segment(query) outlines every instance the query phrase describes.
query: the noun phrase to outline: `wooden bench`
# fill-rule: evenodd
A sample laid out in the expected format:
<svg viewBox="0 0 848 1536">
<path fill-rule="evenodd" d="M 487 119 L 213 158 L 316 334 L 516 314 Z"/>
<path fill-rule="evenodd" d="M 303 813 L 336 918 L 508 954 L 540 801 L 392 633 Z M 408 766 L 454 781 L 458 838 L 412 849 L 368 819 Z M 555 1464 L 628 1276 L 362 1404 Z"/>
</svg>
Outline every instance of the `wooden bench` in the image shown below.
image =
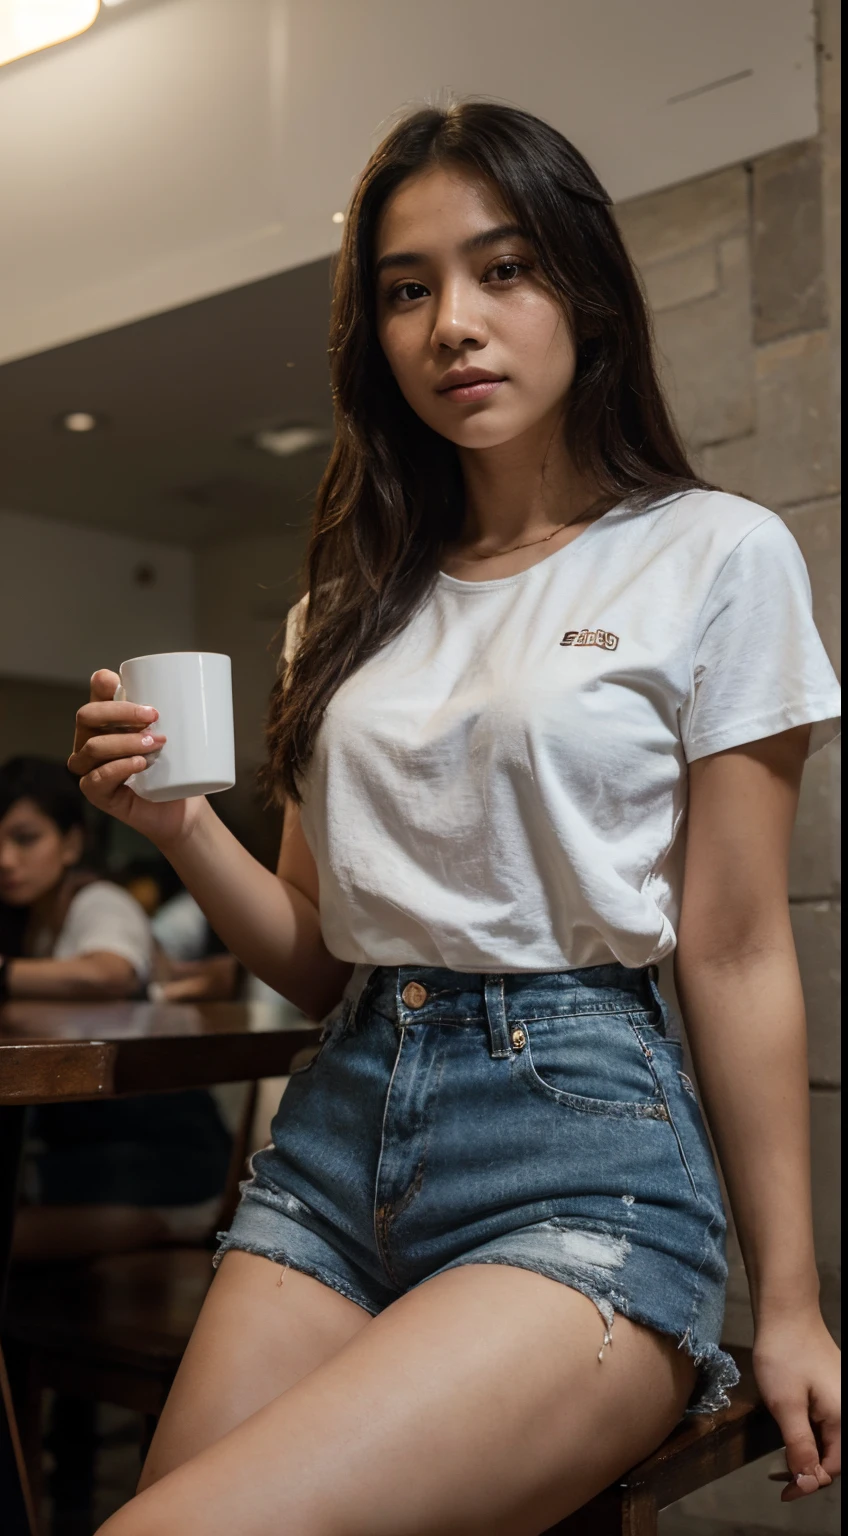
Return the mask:
<svg viewBox="0 0 848 1536">
<path fill-rule="evenodd" d="M 723 1345 L 735 1357 L 742 1379 L 730 1394 L 732 1406 L 713 1415 L 693 1415 L 681 1422 L 658 1450 L 578 1512 L 549 1529 L 545 1536 L 620 1536 L 656 1536 L 659 1513 L 687 1495 L 779 1449 L 783 1443 L 778 1425 L 761 1401 L 754 1380 L 749 1349 Z"/>
<path fill-rule="evenodd" d="M 145 1415 L 150 1433 L 166 1398 L 212 1277 L 211 1254 L 204 1250 L 179 1248 L 108 1256 L 81 1266 L 51 1267 L 39 1283 L 33 1275 L 14 1274 L 4 1326 L 4 1337 L 25 1367 L 29 1412 L 21 1415 L 30 1466 L 40 1453 L 35 1409 L 42 1387 L 52 1387 L 71 1395 L 120 1404 Z M 655 1536 L 659 1512 L 688 1494 L 781 1447 L 779 1427 L 761 1403 L 754 1383 L 749 1350 L 732 1348 L 743 1378 L 731 1395 L 731 1406 L 718 1414 L 685 1418 L 654 1454 L 578 1512 L 551 1529 L 562 1536 Z"/>
</svg>

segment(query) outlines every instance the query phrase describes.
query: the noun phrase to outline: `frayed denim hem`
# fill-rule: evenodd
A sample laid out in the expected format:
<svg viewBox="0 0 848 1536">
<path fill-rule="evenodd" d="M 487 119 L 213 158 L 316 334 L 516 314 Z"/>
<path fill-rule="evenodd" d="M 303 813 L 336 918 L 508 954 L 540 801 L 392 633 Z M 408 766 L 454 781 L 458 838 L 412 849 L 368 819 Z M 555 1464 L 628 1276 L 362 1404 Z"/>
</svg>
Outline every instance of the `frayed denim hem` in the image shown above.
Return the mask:
<svg viewBox="0 0 848 1536">
<path fill-rule="evenodd" d="M 318 1281 L 361 1308 L 371 1316 L 376 1316 L 382 1309 L 369 1304 L 363 1297 L 347 1287 L 334 1276 L 329 1275 L 318 1266 L 305 1261 L 292 1259 L 284 1250 L 270 1252 L 262 1244 L 240 1239 L 229 1240 L 230 1232 L 218 1232 L 216 1236 L 220 1244 L 212 1258 L 213 1269 L 217 1269 L 226 1253 L 230 1251 L 242 1251 L 265 1259 L 286 1269 L 302 1273 Z"/>
<path fill-rule="evenodd" d="M 699 1369 L 699 1377 L 683 1416 L 717 1413 L 730 1406 L 729 1392 L 741 1379 L 739 1370 L 731 1355 L 713 1343 L 698 1346 L 694 1341 L 689 1328 L 680 1336 L 635 1308 L 621 1294 L 607 1293 L 592 1285 L 585 1274 L 570 1273 L 537 1261 L 522 1263 L 519 1257 L 469 1255 L 453 1261 L 435 1273 L 439 1274 L 471 1264 L 499 1264 L 541 1274 L 585 1295 L 597 1308 L 604 1322 L 604 1336 L 598 1359 L 602 1360 L 605 1347 L 611 1343 L 614 1317 L 616 1313 L 666 1336 L 677 1339 L 679 1349 L 683 1349 Z"/>
</svg>

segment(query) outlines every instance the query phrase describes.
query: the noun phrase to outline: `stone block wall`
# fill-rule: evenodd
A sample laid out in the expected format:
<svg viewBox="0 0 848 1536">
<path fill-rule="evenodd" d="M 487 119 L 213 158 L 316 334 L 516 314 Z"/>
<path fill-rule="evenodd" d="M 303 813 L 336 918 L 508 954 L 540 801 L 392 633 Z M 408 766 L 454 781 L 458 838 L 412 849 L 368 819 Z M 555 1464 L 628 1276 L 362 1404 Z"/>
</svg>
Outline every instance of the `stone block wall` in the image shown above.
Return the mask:
<svg viewBox="0 0 848 1536">
<path fill-rule="evenodd" d="M 822 0 L 817 9 L 820 115 L 819 137 L 618 206 L 615 212 L 650 299 L 665 385 L 693 460 L 708 481 L 767 506 L 782 516 L 802 549 L 810 573 L 816 620 L 831 659 L 838 670 L 839 572 L 839 0 Z M 831 744 L 807 764 L 792 849 L 790 883 L 791 910 L 808 1015 L 816 1235 L 825 1316 L 835 1333 L 838 1327 L 839 1241 L 839 981 L 838 744 Z M 664 1529 L 706 1536 L 712 1531 L 777 1529 L 816 1532 L 834 1531 L 832 1502 L 778 1506 L 772 1484 L 734 1497 L 730 1479 L 725 1502 L 718 1492 L 680 1507 L 678 1522 Z M 731 1275 L 725 1337 L 741 1344 L 751 1338 L 750 1309 L 738 1245 L 730 1236 Z M 661 968 L 661 986 L 673 998 L 673 977 L 669 963 Z"/>
</svg>

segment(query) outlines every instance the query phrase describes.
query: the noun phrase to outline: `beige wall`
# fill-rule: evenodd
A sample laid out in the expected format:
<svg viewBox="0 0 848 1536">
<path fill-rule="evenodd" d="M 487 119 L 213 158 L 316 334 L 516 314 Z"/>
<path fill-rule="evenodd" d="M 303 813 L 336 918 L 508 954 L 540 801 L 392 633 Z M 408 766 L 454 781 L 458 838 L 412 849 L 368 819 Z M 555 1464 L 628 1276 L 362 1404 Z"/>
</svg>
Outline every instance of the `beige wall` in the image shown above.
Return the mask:
<svg viewBox="0 0 848 1536">
<path fill-rule="evenodd" d="M 621 228 L 641 271 L 653 307 L 667 385 L 686 439 L 700 470 L 711 481 L 778 511 L 798 540 L 810 570 L 817 622 L 832 660 L 838 665 L 840 505 L 839 438 L 839 6 L 836 0 L 824 0 L 819 13 L 821 133 L 817 137 L 697 180 L 618 206 Z M 806 769 L 791 862 L 791 909 L 809 1022 L 816 1239 L 825 1316 L 835 1332 L 838 1327 L 839 1259 L 839 921 L 840 917 L 838 743 L 812 758 Z M 670 1510 L 662 1525 L 665 1536 L 707 1536 L 732 1530 L 834 1532 L 839 1529 L 836 1497 L 817 1495 L 815 1505 L 779 1505 L 761 1464 Z M 731 1273 L 725 1338 L 740 1343 L 751 1339 L 750 1308 L 738 1244 L 731 1236 Z M 660 967 L 663 990 L 673 995 L 671 965 Z"/>
<path fill-rule="evenodd" d="M 275 863 L 280 833 L 280 816 L 266 808 L 256 785 L 256 773 L 264 758 L 264 724 L 281 643 L 279 631 L 288 609 L 296 597 L 296 582 L 303 549 L 302 534 L 229 539 L 196 552 L 197 643 L 201 648 L 224 651 L 232 658 L 237 782 L 234 790 L 219 798 L 219 808 L 239 836 L 264 863 Z"/>
<path fill-rule="evenodd" d="M 21 754 L 45 756 L 61 761 L 66 760 L 71 749 L 76 711 L 88 696 L 84 685 L 42 683 L 35 680 L 0 676 L 0 764 L 9 757 Z"/>
<path fill-rule="evenodd" d="M 49 682 L 87 684 L 96 667 L 117 668 L 124 659 L 152 652 L 194 648 L 194 565 L 192 552 L 176 546 L 53 520 L 22 512 L 0 510 L 0 674 Z"/>
</svg>

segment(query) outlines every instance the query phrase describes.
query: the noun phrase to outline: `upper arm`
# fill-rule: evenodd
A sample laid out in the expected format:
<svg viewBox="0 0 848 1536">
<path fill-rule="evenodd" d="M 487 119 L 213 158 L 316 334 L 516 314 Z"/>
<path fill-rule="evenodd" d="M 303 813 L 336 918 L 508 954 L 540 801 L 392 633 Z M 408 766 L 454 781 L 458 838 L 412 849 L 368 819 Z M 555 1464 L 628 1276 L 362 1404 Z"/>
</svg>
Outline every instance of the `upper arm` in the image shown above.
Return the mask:
<svg viewBox="0 0 848 1536">
<path fill-rule="evenodd" d="M 684 883 L 678 934 L 676 965 L 691 958 L 716 960 L 762 949 L 786 937 L 788 931 L 788 870 L 790 846 L 811 727 L 807 724 L 698 759 L 689 765 L 689 801 Z"/>
<path fill-rule="evenodd" d="M 306 841 L 301 822 L 300 807 L 288 797 L 284 805 L 284 816 L 282 837 L 276 873 L 279 878 L 299 890 L 319 910 L 319 881 L 316 863 Z"/>
<path fill-rule="evenodd" d="M 107 881 L 97 881 L 81 889 L 72 901 L 53 950 L 53 958 L 57 960 L 96 958 L 101 967 L 107 959 L 111 962 L 109 969 L 117 976 L 125 969 L 134 979 L 134 985 L 145 982 L 150 974 L 153 954 L 153 938 L 149 919 L 136 900 L 126 891 Z"/>
</svg>

